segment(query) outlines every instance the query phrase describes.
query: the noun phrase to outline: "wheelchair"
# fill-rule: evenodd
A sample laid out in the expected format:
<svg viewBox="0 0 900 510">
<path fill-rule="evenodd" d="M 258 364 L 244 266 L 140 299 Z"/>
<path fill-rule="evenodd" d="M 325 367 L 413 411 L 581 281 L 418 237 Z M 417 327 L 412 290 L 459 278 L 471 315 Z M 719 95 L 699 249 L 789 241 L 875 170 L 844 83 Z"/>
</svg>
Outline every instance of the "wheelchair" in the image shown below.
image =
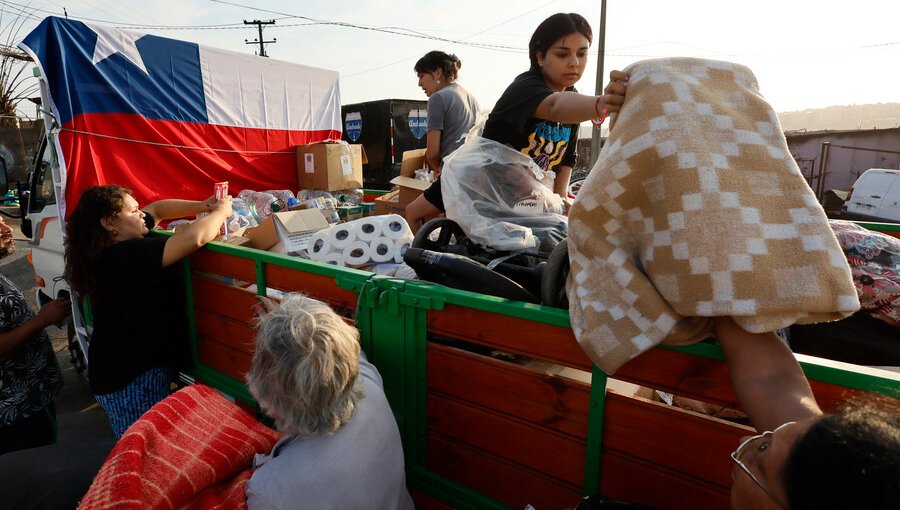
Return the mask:
<svg viewBox="0 0 900 510">
<path fill-rule="evenodd" d="M 461 227 L 453 220 L 446 218 L 437 218 L 429 221 L 417 232 L 411 245 L 404 255 L 404 261 L 415 270 L 420 279 L 454 288 L 516 300 L 562 308 L 568 307 L 565 285 L 569 270 L 568 250 L 564 231 L 553 232 L 549 235 L 537 236 L 540 242 L 536 249 L 525 252 L 510 252 L 496 250 L 477 244 L 467 237 Z"/>
</svg>

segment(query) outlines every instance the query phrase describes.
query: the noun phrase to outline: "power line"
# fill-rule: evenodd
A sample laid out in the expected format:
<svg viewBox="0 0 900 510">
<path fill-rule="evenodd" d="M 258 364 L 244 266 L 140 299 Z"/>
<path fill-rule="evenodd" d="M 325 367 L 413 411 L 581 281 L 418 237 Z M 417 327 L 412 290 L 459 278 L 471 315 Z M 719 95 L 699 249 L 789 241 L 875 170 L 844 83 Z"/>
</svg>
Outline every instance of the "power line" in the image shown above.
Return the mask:
<svg viewBox="0 0 900 510">
<path fill-rule="evenodd" d="M 336 26 L 391 34 L 436 41 L 445 42 L 467 46 L 476 47 L 487 49 L 520 51 L 522 49 L 510 46 L 480 43 L 472 43 L 461 40 L 451 39 L 427 34 L 410 29 L 400 27 L 396 28 L 367 26 L 345 22 L 319 19 L 298 15 L 249 6 L 223 0 L 209 0 L 215 3 L 239 7 L 270 14 L 274 14 L 292 18 L 307 20 L 316 24 Z"/>
</svg>

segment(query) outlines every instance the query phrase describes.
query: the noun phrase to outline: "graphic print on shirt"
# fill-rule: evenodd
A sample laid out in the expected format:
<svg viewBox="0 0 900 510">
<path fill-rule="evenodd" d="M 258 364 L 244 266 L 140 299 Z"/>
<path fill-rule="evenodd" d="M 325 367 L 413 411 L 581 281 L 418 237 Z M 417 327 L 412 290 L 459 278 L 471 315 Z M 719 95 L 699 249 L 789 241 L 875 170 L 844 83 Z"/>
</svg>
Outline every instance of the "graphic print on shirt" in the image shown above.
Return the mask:
<svg viewBox="0 0 900 510">
<path fill-rule="evenodd" d="M 544 120 L 536 123 L 533 130 L 529 135 L 529 145 L 521 151 L 527 155 L 543 170 L 552 170 L 563 159 L 571 133 L 571 127 Z"/>
</svg>

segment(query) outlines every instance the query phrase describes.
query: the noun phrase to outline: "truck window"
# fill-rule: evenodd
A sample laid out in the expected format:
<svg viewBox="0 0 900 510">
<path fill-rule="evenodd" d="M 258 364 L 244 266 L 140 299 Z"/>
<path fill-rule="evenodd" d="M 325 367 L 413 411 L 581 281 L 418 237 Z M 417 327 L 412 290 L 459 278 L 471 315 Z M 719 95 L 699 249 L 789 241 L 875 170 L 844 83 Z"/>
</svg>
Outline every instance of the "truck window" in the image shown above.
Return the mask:
<svg viewBox="0 0 900 510">
<path fill-rule="evenodd" d="M 51 168 L 53 161 L 53 152 L 52 145 L 45 140 L 42 144 L 41 155 L 34 170 L 34 176 L 31 188 L 31 198 L 29 201 L 29 209 L 33 212 L 39 211 L 45 207 L 56 203 L 56 199 Z"/>
</svg>

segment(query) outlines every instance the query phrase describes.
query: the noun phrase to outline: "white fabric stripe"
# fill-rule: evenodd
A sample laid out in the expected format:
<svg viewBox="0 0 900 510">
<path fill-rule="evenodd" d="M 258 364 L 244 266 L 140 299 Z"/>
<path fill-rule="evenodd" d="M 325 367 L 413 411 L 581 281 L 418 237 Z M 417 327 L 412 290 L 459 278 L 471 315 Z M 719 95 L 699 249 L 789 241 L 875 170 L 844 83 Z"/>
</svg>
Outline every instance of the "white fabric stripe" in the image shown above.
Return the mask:
<svg viewBox="0 0 900 510">
<path fill-rule="evenodd" d="M 288 130 L 341 130 L 339 76 L 337 72 L 255 56 L 238 54 L 201 45 L 199 55 L 209 123 L 217 125 Z"/>
</svg>

